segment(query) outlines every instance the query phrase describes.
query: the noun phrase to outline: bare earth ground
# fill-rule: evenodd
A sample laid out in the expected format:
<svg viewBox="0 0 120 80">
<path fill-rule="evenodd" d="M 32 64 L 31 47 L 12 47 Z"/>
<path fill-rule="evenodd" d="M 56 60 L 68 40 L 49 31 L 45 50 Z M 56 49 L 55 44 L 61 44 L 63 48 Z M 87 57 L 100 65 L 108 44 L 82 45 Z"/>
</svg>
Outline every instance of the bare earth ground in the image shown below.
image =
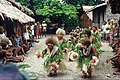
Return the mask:
<svg viewBox="0 0 120 80">
<path fill-rule="evenodd" d="M 82 75 L 79 69 L 77 69 L 77 63 L 75 62 L 68 62 L 67 65 L 67 69 L 64 73 L 60 72 L 58 73 L 57 77 L 47 77 L 47 73 L 46 72 L 43 68 L 43 64 L 45 57 L 43 60 L 42 58 L 38 59 L 37 58 L 35 55 L 35 52 L 40 52 L 46 47 L 45 44 L 45 39 L 47 38 L 43 38 L 38 40 L 40 41 L 39 43 L 35 43 L 34 47 L 31 48 L 29 52 L 28 50 L 28 57 L 26 57 L 24 62 L 20 63 L 16 63 L 18 64 L 16 65 L 27 64 L 31 67 L 27 67 L 22 70 L 24 70 L 29 73 L 31 80 L 120 80 L 120 74 L 119 76 L 113 75 L 113 71 L 112 67 L 110 63 L 107 64 L 105 61 L 108 57 L 108 56 L 113 55 L 112 49 L 109 47 L 107 43 L 102 43 L 103 46 L 102 46 L 101 50 L 105 51 L 104 52 L 103 51 L 100 57 L 100 62 L 99 64 L 96 72 L 94 72 L 92 78 L 88 79 L 85 79 L 81 78 L 81 74 Z M 55 37 L 54 35 L 50 35 L 47 37 Z M 68 36 L 64 36 L 67 38 L 68 38 Z"/>
</svg>

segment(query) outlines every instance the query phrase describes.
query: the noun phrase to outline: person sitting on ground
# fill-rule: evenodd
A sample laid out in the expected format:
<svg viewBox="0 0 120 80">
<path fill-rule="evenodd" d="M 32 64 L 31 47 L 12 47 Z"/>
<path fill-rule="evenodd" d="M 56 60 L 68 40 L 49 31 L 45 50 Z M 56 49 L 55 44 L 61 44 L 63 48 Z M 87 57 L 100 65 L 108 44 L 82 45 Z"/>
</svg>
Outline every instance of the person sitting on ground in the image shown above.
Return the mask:
<svg viewBox="0 0 120 80">
<path fill-rule="evenodd" d="M 20 46 L 24 46 L 22 40 L 22 38 L 17 34 L 19 33 L 15 33 L 15 36 L 14 34 L 12 41 L 15 49 L 16 47 L 17 51 L 20 51 L 22 55 L 24 55 L 25 57 L 26 54 L 23 48 L 23 47 Z M 25 44 L 25 46 L 26 46 L 26 45 Z"/>
<path fill-rule="evenodd" d="M 116 52 L 116 48 L 120 45 L 120 39 L 116 38 L 115 38 L 112 43 L 111 46 L 113 50 L 113 52 Z"/>
<path fill-rule="evenodd" d="M 17 56 L 18 53 L 14 51 L 18 50 L 13 47 L 9 47 L 8 43 L 9 45 L 9 39 L 7 38 L 4 39 L 1 40 L 1 44 L 0 44 L 2 48 L 1 54 L 4 54 L 6 59 L 6 61 L 10 61 L 15 62 L 13 61 L 17 62 L 15 61 L 19 62 L 17 61 L 23 61 L 24 60 L 23 56 Z"/>
<path fill-rule="evenodd" d="M 106 61 L 108 63 L 110 61 L 112 61 L 113 68 L 117 68 L 118 69 L 114 72 L 112 73 L 115 74 L 120 74 L 120 45 L 117 49 L 117 53 L 113 56 L 109 57 Z"/>
</svg>

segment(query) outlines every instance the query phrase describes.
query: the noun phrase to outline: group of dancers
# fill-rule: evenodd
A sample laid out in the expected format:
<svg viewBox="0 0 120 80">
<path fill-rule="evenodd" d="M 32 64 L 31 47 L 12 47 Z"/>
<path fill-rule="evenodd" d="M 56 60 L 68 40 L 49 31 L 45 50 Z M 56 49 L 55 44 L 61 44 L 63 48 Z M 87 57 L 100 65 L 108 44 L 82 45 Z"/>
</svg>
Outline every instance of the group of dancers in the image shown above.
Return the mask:
<svg viewBox="0 0 120 80">
<path fill-rule="evenodd" d="M 95 70 L 99 62 L 99 57 L 100 53 L 101 41 L 100 43 L 101 37 L 101 31 L 95 27 L 86 28 L 82 29 L 83 28 L 76 27 L 76 29 L 75 30 L 70 32 L 70 36 L 69 38 L 65 38 L 65 31 L 59 27 L 56 32 L 56 37 L 54 38 L 47 38 L 45 42 L 45 43 L 47 46 L 41 53 L 39 52 L 36 53 L 36 55 L 39 59 L 40 57 L 44 58 L 46 57 L 45 61 L 44 62 L 44 67 L 47 72 L 49 77 L 54 76 L 56 76 L 58 71 L 60 70 L 65 71 L 67 69 L 66 64 L 67 63 L 72 61 L 73 62 L 77 62 L 78 64 L 78 66 L 77 67 L 82 71 L 83 75 L 82 77 L 86 78 L 87 77 L 92 77 L 93 67 Z"/>
</svg>

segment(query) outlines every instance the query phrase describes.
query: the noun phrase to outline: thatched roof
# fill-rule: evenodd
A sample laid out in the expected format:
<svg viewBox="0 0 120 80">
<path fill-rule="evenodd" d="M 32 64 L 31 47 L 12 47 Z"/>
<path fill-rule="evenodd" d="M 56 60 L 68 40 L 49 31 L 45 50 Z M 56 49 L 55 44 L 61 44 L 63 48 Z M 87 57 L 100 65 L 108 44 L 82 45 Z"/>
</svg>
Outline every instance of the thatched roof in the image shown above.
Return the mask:
<svg viewBox="0 0 120 80">
<path fill-rule="evenodd" d="M 0 0 L 0 15 L 3 19 L 4 21 L 4 17 L 7 17 L 14 20 L 17 20 L 22 23 L 32 22 L 36 21 L 35 20 L 24 13 L 17 8 L 13 6 L 12 5 L 11 3 L 5 0 Z"/>
<path fill-rule="evenodd" d="M 23 12 L 26 12 L 31 15 L 31 14 L 34 15 L 34 13 L 29 9 L 24 6 L 23 6 L 19 3 L 14 0 L 6 0 L 9 1 L 11 4 L 12 2 L 12 6 L 13 5 L 19 9 Z"/>
<path fill-rule="evenodd" d="M 80 18 L 82 23 L 85 27 L 91 27 L 92 25 L 92 23 L 90 19 L 87 15 L 85 11 Z"/>
</svg>

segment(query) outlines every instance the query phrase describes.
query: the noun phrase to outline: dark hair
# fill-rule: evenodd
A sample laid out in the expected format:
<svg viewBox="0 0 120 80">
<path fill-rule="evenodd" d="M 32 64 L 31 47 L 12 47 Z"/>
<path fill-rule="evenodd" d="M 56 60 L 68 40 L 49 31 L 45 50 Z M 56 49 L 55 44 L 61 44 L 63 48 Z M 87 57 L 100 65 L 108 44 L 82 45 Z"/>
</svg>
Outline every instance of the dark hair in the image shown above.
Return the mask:
<svg viewBox="0 0 120 80">
<path fill-rule="evenodd" d="M 55 45 L 56 44 L 56 40 L 53 38 L 47 38 L 45 42 L 46 46 L 47 44 L 51 44 Z"/>
<path fill-rule="evenodd" d="M 69 35 L 73 35 L 74 37 L 74 32 L 70 32 Z"/>
<path fill-rule="evenodd" d="M 86 33 L 89 38 L 91 35 L 91 31 L 88 29 L 87 28 L 84 32 L 85 35 Z"/>
<path fill-rule="evenodd" d="M 84 39 L 82 44 L 87 46 L 88 48 L 91 44 L 91 43 L 89 39 Z"/>
</svg>

